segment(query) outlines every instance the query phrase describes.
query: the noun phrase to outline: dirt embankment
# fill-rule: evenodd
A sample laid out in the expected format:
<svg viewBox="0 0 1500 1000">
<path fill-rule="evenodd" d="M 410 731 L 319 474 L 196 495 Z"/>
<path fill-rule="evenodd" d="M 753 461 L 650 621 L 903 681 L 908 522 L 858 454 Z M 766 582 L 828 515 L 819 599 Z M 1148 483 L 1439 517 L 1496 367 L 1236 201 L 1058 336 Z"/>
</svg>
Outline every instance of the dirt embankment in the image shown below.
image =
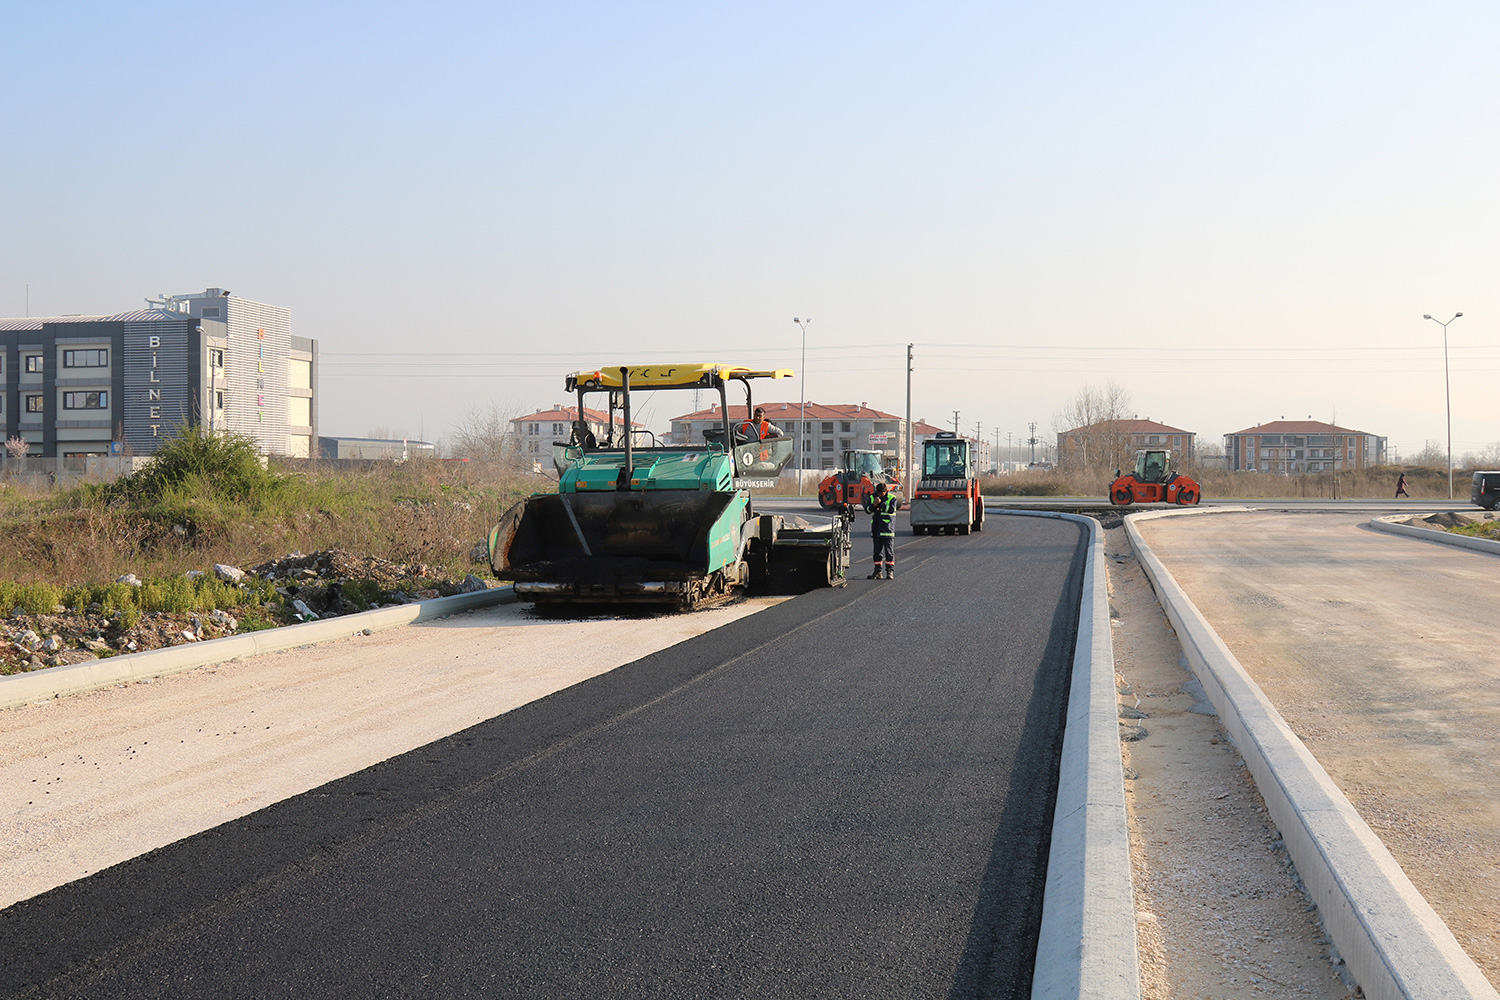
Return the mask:
<svg viewBox="0 0 1500 1000">
<path fill-rule="evenodd" d="M 403 563 L 331 549 L 308 554 L 294 553 L 241 571 L 236 567 L 215 567 L 221 577 L 246 591 L 253 580 L 273 585 L 264 589 L 266 598 L 230 608 L 174 611 L 131 612 L 94 603 L 78 609 L 59 605 L 47 613 L 29 613 L 17 607 L 0 622 L 0 673 L 7 674 L 199 641 L 313 619 L 335 616 L 483 588 L 485 583 L 472 575 L 459 582 L 439 568 L 420 563 Z M 141 586 L 130 574 L 117 582 Z"/>
</svg>

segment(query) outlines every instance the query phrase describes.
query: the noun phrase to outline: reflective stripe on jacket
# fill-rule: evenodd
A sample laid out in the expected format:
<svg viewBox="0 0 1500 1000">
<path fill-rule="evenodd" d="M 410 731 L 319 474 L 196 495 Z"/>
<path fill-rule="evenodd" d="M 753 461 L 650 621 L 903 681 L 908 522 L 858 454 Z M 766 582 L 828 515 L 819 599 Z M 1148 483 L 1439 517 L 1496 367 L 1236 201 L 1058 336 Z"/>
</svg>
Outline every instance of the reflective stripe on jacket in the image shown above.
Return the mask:
<svg viewBox="0 0 1500 1000">
<path fill-rule="evenodd" d="M 900 508 L 899 502 L 893 494 L 887 493 L 883 498 L 875 494 L 867 496 L 864 506 L 871 516 L 871 536 L 895 537 L 892 522 L 895 514 Z"/>
</svg>

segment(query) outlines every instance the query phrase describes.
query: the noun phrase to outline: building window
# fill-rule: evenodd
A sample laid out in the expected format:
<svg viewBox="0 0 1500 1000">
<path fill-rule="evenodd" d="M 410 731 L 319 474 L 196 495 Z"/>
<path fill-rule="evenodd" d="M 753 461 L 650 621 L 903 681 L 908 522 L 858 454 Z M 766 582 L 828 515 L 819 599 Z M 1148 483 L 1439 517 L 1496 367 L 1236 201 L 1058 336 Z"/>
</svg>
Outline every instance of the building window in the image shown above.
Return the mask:
<svg viewBox="0 0 1500 1000">
<path fill-rule="evenodd" d="M 24 356 L 24 368 L 25 372 L 35 374 L 43 372 L 43 357 L 38 354 L 29 354 Z"/>
<path fill-rule="evenodd" d="M 224 409 L 224 392 L 220 390 L 216 390 L 214 394 L 214 404 L 215 408 L 220 410 Z"/>
<path fill-rule="evenodd" d="M 25 396 L 25 411 L 29 413 L 43 413 L 43 398 L 39 393 Z"/>
<path fill-rule="evenodd" d="M 83 350 L 65 350 L 63 354 L 63 368 L 85 368 L 108 367 L 108 349 L 85 349 Z"/>
<path fill-rule="evenodd" d="M 850 433 L 852 429 L 850 421 L 842 421 L 840 425 L 840 431 L 843 433 Z"/>
<path fill-rule="evenodd" d="M 556 435 L 560 435 L 564 433 L 566 424 L 555 422 L 552 425 L 552 434 Z"/>
<path fill-rule="evenodd" d="M 202 318 L 219 318 L 221 315 L 221 308 L 218 306 L 204 306 L 201 311 Z"/>
<path fill-rule="evenodd" d="M 214 368 L 224 368 L 224 350 L 215 348 L 210 350 L 210 365 Z M 307 386 L 299 386 L 304 388 Z"/>
<path fill-rule="evenodd" d="M 64 399 L 63 408 L 67 410 L 86 409 L 108 409 L 108 393 L 103 391 L 64 392 Z"/>
<path fill-rule="evenodd" d="M 540 433 L 540 425 L 537 423 L 528 423 L 528 433 L 532 435 L 536 435 Z"/>
<path fill-rule="evenodd" d="M 833 422 L 829 421 L 821 422 L 821 431 L 825 434 L 833 434 Z"/>
<path fill-rule="evenodd" d="M 823 439 L 820 444 L 820 451 L 825 452 L 833 452 L 833 441 L 830 439 Z"/>
</svg>

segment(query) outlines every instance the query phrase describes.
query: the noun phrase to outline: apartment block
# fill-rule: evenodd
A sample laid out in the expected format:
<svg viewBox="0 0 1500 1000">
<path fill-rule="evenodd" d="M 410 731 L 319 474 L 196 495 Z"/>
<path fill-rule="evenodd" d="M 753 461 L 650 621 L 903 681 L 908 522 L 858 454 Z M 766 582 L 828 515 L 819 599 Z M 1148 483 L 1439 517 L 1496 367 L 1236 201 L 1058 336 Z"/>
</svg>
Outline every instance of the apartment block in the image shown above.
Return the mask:
<svg viewBox="0 0 1500 1000">
<path fill-rule="evenodd" d="M 879 450 L 884 466 L 895 467 L 900 463 L 903 444 L 903 422 L 900 417 L 869 407 L 867 403 L 837 404 L 771 402 L 754 404 L 765 409 L 765 417 L 785 435 L 799 441 L 798 449 L 787 469 L 833 469 L 838 467 L 844 449 Z M 676 443 L 703 442 L 703 429 L 719 426 L 722 419 L 717 403 L 709 408 L 671 418 L 671 440 Z M 730 421 L 747 419 L 745 405 L 729 406 Z"/>
<path fill-rule="evenodd" d="M 1326 472 L 1383 465 L 1386 460 L 1387 438 L 1314 420 L 1277 420 L 1225 435 L 1224 441 L 1228 470 L 1233 471 L 1254 471 L 1293 475 Z"/>
</svg>

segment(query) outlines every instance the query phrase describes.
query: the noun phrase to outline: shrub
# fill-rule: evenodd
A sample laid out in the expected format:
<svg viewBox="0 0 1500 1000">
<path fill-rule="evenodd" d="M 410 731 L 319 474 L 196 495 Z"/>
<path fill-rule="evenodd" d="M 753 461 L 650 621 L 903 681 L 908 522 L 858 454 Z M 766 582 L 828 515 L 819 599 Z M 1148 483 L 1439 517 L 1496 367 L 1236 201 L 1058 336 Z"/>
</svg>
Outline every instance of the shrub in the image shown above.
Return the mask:
<svg viewBox="0 0 1500 1000">
<path fill-rule="evenodd" d="M 106 502 L 127 502 L 144 505 L 157 504 L 176 496 L 206 495 L 234 502 L 255 504 L 273 498 L 285 487 L 286 478 L 264 468 L 255 441 L 244 435 L 212 432 L 200 426 L 180 427 L 176 436 L 161 447 L 144 468 L 113 483 L 95 488 Z"/>
<path fill-rule="evenodd" d="M 59 604 L 63 602 L 65 594 L 62 589 L 47 583 L 20 584 L 6 581 L 0 584 L 0 612 L 8 612 L 16 607 L 29 614 L 51 614 Z"/>
</svg>

